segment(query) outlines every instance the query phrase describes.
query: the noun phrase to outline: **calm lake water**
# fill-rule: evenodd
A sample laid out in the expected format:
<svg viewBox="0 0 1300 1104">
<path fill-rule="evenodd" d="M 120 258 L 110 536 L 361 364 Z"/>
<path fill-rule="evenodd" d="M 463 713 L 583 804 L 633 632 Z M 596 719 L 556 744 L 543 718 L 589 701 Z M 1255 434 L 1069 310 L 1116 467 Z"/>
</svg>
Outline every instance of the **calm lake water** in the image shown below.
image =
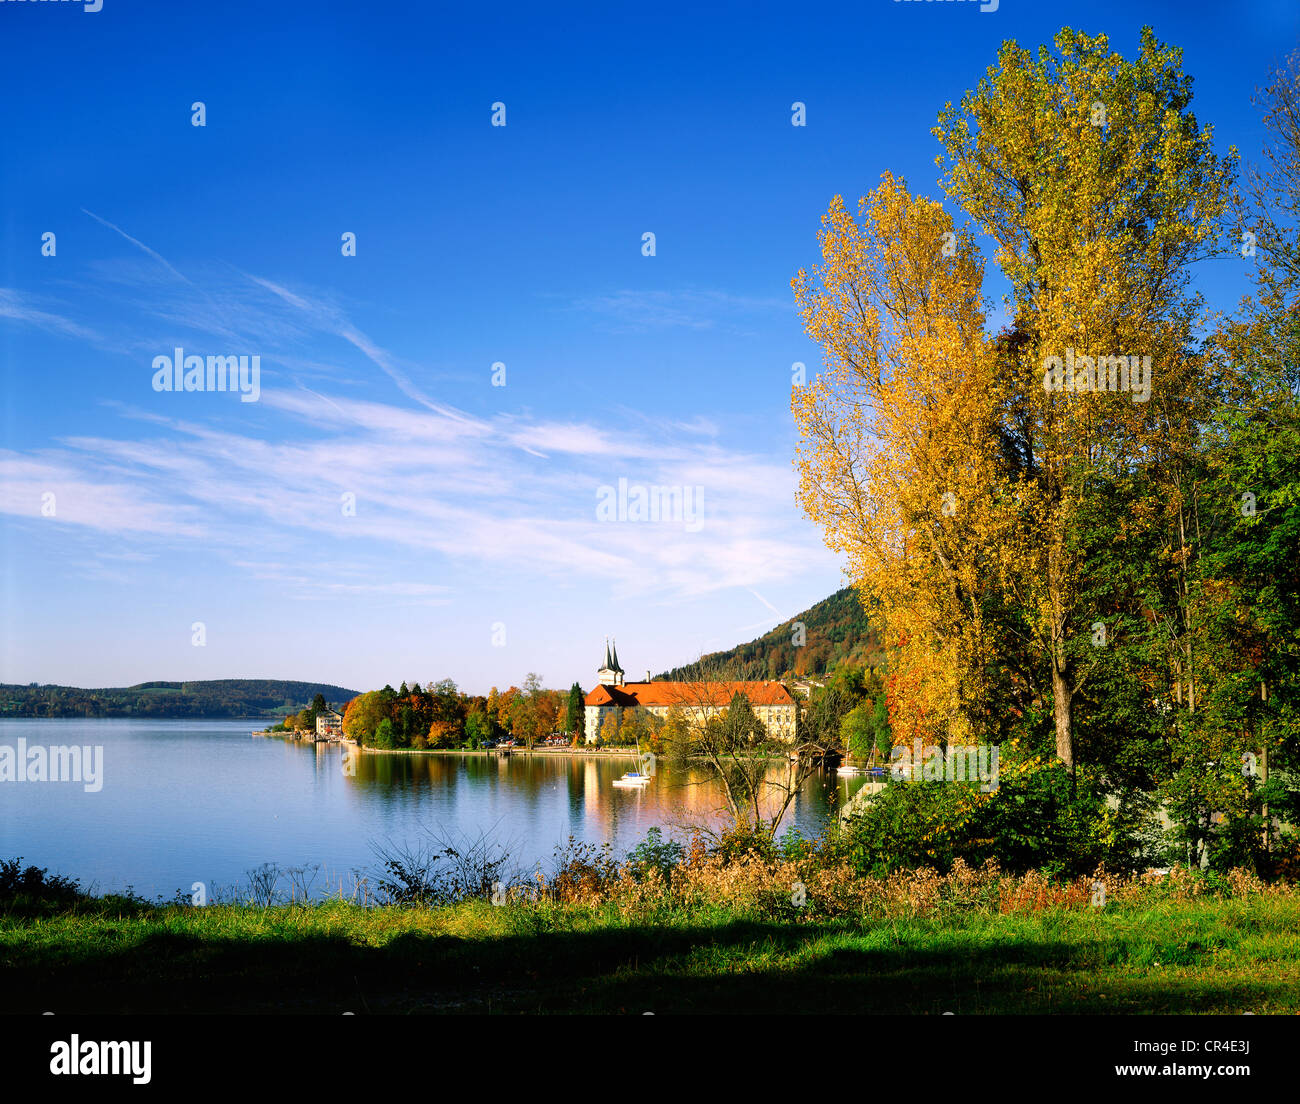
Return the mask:
<svg viewBox="0 0 1300 1104">
<path fill-rule="evenodd" d="M 0 745 L 97 745 L 103 748 L 103 788 L 90 794 L 76 782 L 0 782 L 0 858 L 17 858 L 80 879 L 83 886 L 102 893 L 130 888 L 147 897 L 170 896 L 200 880 L 209 886 L 234 887 L 251 868 L 270 861 L 283 867 L 321 864 L 317 889 L 380 865 L 371 844 L 419 840 L 426 828 L 454 837 L 490 832 L 524 868 L 549 867 L 556 846 L 569 838 L 611 845 L 620 857 L 656 825 L 672 836 L 683 815 L 701 817 L 720 806 L 718 792 L 700 768 L 661 765 L 648 789 L 618 790 L 611 782 L 633 766 L 633 756 L 478 756 L 350 754 L 353 774 L 345 773 L 346 750 L 337 745 L 313 745 L 249 735 L 261 721 L 0 720 Z M 846 800 L 864 781 L 820 773 L 808 780 L 783 824 L 812 836 L 824 827 L 834 802 Z"/>
</svg>

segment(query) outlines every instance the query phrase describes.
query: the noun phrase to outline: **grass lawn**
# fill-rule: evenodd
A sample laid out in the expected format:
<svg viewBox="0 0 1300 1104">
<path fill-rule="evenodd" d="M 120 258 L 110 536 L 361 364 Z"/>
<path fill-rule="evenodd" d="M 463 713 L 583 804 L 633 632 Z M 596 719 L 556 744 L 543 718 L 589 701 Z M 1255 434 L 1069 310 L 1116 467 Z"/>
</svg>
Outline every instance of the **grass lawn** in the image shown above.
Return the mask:
<svg viewBox="0 0 1300 1104">
<path fill-rule="evenodd" d="M 969 911 L 907 919 L 764 919 L 704 905 L 676 905 L 626 916 L 614 905 L 493 905 L 478 901 L 431 909 L 364 908 L 336 902 L 308 907 L 154 906 L 103 899 L 40 915 L 0 914 L 0 1012 L 379 1013 L 495 1012 L 816 1013 L 1300 1013 L 1300 895 L 1181 900 L 1009 913 Z"/>
</svg>

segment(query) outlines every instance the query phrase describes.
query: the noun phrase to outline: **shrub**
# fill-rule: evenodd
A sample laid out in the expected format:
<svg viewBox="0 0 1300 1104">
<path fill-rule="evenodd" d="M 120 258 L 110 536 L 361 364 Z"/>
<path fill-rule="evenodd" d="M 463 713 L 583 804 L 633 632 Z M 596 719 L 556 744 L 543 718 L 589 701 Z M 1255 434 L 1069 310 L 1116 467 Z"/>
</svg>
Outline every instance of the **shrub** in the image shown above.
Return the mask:
<svg viewBox="0 0 1300 1104">
<path fill-rule="evenodd" d="M 33 865 L 22 868 L 21 857 L 10 860 L 0 860 L 0 905 L 10 906 L 30 904 L 67 905 L 75 902 L 82 896 L 78 881 L 58 875 L 50 875 L 47 870 Z"/>
<path fill-rule="evenodd" d="M 382 902 L 411 907 L 453 903 L 473 898 L 492 899 L 498 887 L 510 892 L 517 891 L 523 880 L 511 863 L 508 845 L 498 844 L 489 830 L 472 837 L 465 834 L 448 835 L 426 828 L 424 838 L 411 843 L 390 842 L 372 845 L 382 863 L 375 882 Z"/>
<path fill-rule="evenodd" d="M 1063 765 L 1030 763 L 1002 771 L 997 791 L 983 794 L 975 784 L 952 782 L 893 782 L 871 800 L 862 814 L 851 818 L 846 827 L 848 853 L 855 867 L 864 873 L 879 874 L 928 866 L 946 873 L 958 858 L 975 867 L 995 858 L 1005 870 L 1021 873 L 1036 869 L 1050 875 L 1081 876 L 1103 865 L 1118 872 L 1143 868 L 1151 857 L 1149 841 L 1143 833 L 1149 811 L 1141 802 L 1122 800 L 1112 809 L 1100 784 L 1081 775 L 1073 785 Z"/>
<path fill-rule="evenodd" d="M 671 840 L 663 841 L 660 829 L 656 826 L 649 829 L 646 838 L 629 852 L 628 859 L 636 876 L 643 878 L 651 868 L 656 869 L 667 878 L 672 871 L 684 856 L 684 850 L 680 843 Z"/>
<path fill-rule="evenodd" d="M 559 903 L 579 903 L 594 904 L 606 899 L 611 889 L 621 878 L 622 870 L 614 858 L 609 844 L 595 845 L 579 841 L 570 836 L 566 844 L 555 849 L 555 870 L 549 878 L 538 871 L 536 882 L 539 895 Z"/>
</svg>

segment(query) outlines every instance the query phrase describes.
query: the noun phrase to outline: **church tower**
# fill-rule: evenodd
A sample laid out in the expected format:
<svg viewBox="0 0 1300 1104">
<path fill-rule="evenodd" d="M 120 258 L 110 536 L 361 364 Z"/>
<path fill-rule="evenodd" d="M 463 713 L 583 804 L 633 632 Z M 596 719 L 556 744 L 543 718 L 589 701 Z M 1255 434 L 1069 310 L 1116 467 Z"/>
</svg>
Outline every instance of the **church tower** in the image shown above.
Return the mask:
<svg viewBox="0 0 1300 1104">
<path fill-rule="evenodd" d="M 598 671 L 598 681 L 600 685 L 609 686 L 622 686 L 624 682 L 624 670 L 619 666 L 615 644 L 612 654 L 610 642 L 607 637 L 606 648 L 606 654 L 603 666 Z"/>
</svg>

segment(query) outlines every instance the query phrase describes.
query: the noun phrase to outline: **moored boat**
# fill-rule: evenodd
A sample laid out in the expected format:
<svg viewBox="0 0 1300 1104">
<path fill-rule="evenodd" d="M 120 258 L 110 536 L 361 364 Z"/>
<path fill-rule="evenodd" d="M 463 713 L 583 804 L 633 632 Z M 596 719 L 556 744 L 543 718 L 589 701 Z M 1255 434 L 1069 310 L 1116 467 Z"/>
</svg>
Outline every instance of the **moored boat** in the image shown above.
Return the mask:
<svg viewBox="0 0 1300 1104">
<path fill-rule="evenodd" d="M 648 775 L 644 775 L 634 771 L 630 771 L 625 773 L 622 777 L 613 781 L 613 785 L 617 787 L 626 787 L 631 788 L 649 785 L 650 779 Z"/>
<path fill-rule="evenodd" d="M 648 785 L 651 779 L 651 775 L 642 773 L 636 770 L 626 772 L 621 778 L 613 780 L 614 787 L 631 788 L 636 788 Z M 642 761 L 638 738 L 637 743 L 637 761 L 639 765 Z M 652 764 L 653 770 L 653 756 L 649 756 Z"/>
</svg>

